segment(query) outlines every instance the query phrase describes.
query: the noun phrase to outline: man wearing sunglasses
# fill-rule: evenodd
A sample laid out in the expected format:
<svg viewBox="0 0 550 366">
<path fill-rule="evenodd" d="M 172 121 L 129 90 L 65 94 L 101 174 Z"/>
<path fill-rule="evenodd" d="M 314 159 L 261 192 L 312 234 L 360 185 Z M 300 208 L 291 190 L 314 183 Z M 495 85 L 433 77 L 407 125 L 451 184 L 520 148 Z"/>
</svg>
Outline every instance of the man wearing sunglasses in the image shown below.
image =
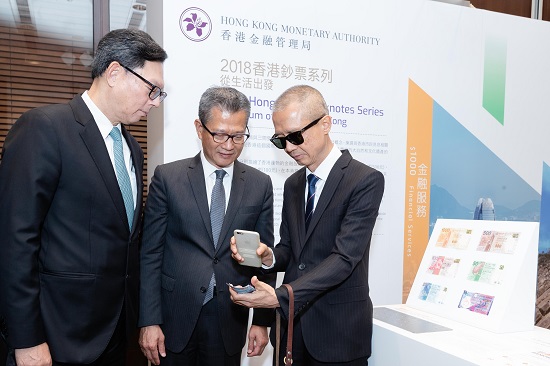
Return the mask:
<svg viewBox="0 0 550 366">
<path fill-rule="evenodd" d="M 328 136 L 332 125 L 327 106 L 321 94 L 311 86 L 302 85 L 289 88 L 276 100 L 273 110 L 275 133 L 271 140 L 276 147 L 283 150 L 303 167 L 285 181 L 279 244 L 272 249 L 263 245 L 257 250 L 267 271 L 285 272 L 283 283 L 292 285 L 295 313 L 293 355 L 294 363 L 300 365 L 330 365 L 365 366 L 371 351 L 370 343 L 372 332 L 372 303 L 369 296 L 368 265 L 370 243 L 384 189 L 384 176 L 378 171 L 354 159 L 347 150 L 339 151 Z M 254 308 L 276 308 L 286 318 L 289 310 L 289 295 L 285 286 L 274 289 L 256 278 L 251 279 L 256 291 L 249 294 L 238 294 L 230 289 L 232 300 L 238 304 Z M 282 322 L 279 360 L 284 361 L 286 340 L 286 323 Z M 233 259 L 243 261 L 232 241 Z M 274 332 L 271 343 L 275 345 Z"/>
<path fill-rule="evenodd" d="M 99 42 L 91 67 L 92 84 L 88 90 L 76 96 L 66 104 L 43 106 L 24 113 L 13 126 L 5 141 L 0 172 L 0 288 L 1 315 L 5 315 L 8 345 L 14 349 L 17 365 L 124 365 L 128 341 L 136 349 L 139 266 L 139 239 L 142 211 L 144 155 L 137 141 L 123 126 L 139 122 L 151 109 L 159 106 L 164 96 L 163 63 L 168 54 L 146 33 L 138 30 L 119 29 L 108 33 Z"/>
<path fill-rule="evenodd" d="M 271 180 L 269 176 L 237 160 L 249 135 L 247 124 L 250 113 L 250 103 L 244 94 L 231 87 L 212 87 L 205 91 L 200 99 L 198 118 L 194 123 L 203 150 L 194 157 L 158 166 L 151 181 L 145 211 L 141 258 L 140 346 L 152 364 L 167 366 L 199 365 L 203 366 L 240 365 L 241 353 L 246 340 L 249 310 L 231 303 L 226 283 L 246 285 L 258 270 L 252 267 L 242 266 L 231 259 L 229 241 L 235 229 L 257 231 L 268 246 L 273 246 L 273 192 Z M 249 334 L 247 356 L 261 355 L 268 341 L 267 328 L 274 315 L 270 309 L 255 310 Z M 275 275 L 267 275 L 262 280 L 275 285 Z"/>
</svg>

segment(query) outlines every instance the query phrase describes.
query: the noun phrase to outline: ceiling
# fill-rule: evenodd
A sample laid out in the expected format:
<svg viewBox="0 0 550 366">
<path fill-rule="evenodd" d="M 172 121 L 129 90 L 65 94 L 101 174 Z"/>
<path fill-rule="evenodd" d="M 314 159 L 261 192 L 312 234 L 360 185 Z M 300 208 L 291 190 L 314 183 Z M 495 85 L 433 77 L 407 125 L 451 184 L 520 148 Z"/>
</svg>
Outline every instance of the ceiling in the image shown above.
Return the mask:
<svg viewBox="0 0 550 366">
<path fill-rule="evenodd" d="M 53 33 L 57 36 L 62 35 L 76 41 L 93 42 L 93 0 L 0 0 L 0 25 L 11 27 L 24 27 L 28 29 L 34 29 L 39 34 Z M 145 30 L 146 24 L 146 9 L 147 0 L 110 0 L 110 29 L 129 28 L 137 28 Z"/>
</svg>

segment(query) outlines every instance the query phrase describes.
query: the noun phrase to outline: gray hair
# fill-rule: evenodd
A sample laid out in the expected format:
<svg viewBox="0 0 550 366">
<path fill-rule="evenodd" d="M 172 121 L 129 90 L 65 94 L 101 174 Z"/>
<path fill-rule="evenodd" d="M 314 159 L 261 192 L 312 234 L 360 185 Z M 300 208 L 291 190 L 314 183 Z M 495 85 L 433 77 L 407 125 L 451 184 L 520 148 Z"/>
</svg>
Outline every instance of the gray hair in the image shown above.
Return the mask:
<svg viewBox="0 0 550 366">
<path fill-rule="evenodd" d="M 206 125 L 212 119 L 212 109 L 217 108 L 224 112 L 228 112 L 232 114 L 243 110 L 246 114 L 247 125 L 250 114 L 251 106 L 247 97 L 241 92 L 231 87 L 209 87 L 202 95 L 199 104 L 199 108 L 198 115 L 201 122 Z"/>
<path fill-rule="evenodd" d="M 308 85 L 296 85 L 285 90 L 276 100 L 273 107 L 273 112 L 278 112 L 285 109 L 292 103 L 299 103 L 301 110 L 305 112 L 306 116 L 310 118 L 317 118 L 329 114 L 328 107 L 324 98 L 318 90 Z"/>
</svg>

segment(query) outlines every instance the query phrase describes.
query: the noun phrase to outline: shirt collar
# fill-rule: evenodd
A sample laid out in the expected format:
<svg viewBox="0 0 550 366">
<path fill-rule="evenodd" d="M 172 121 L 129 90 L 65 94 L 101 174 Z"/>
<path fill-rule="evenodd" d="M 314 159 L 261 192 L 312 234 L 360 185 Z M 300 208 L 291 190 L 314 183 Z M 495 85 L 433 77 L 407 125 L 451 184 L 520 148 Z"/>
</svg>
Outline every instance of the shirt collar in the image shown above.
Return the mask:
<svg viewBox="0 0 550 366">
<path fill-rule="evenodd" d="M 82 98 L 89 109 L 94 119 L 103 138 L 106 139 L 113 127 L 113 125 L 100 109 L 96 105 L 91 99 L 87 90 L 82 94 Z M 120 123 L 116 127 L 120 129 Z"/>
<path fill-rule="evenodd" d="M 322 180 L 326 181 L 330 172 L 338 159 L 339 159 L 342 153 L 334 143 L 331 150 L 325 159 L 321 163 L 317 168 L 314 173 L 318 177 Z M 306 167 L 306 177 L 312 172 Z"/>
<path fill-rule="evenodd" d="M 220 169 L 211 164 L 206 158 L 202 149 L 200 155 L 204 173 L 206 179 L 216 171 L 216 170 Z M 224 170 L 225 170 L 228 177 L 232 177 L 234 168 L 234 163 L 232 163 L 232 164 L 226 167 L 220 168 Z"/>
</svg>

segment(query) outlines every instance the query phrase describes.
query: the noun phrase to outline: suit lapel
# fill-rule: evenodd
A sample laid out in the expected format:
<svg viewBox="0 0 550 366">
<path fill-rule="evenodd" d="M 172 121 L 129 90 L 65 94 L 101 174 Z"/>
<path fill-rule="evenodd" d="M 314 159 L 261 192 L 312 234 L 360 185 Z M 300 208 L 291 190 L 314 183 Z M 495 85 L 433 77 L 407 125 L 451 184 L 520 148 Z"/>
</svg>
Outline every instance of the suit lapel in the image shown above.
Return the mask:
<svg viewBox="0 0 550 366">
<path fill-rule="evenodd" d="M 288 183 L 289 193 L 285 192 L 285 200 L 284 204 L 289 206 L 287 211 L 290 213 L 296 213 L 296 217 L 291 217 L 287 225 L 296 227 L 296 230 L 290 230 L 290 232 L 298 232 L 298 237 L 292 239 L 298 241 L 300 245 L 296 247 L 297 246 L 292 246 L 298 250 L 297 255 L 298 255 L 305 242 L 305 168 L 302 168 L 297 174 L 290 177 L 289 179 L 293 179 Z"/>
<path fill-rule="evenodd" d="M 80 134 L 82 139 L 94 161 L 106 186 L 108 191 L 121 219 L 125 223 L 125 227 L 128 228 L 128 221 L 121 192 L 120 191 L 114 170 L 106 148 L 105 143 L 97 126 L 92 116 L 84 102 L 80 99 L 82 106 L 76 106 L 77 109 L 85 108 L 89 115 L 88 119 L 82 119 L 83 115 L 82 113 L 77 114 L 77 121 L 85 127 Z M 72 102 L 77 102 L 76 97 Z"/>
<path fill-rule="evenodd" d="M 191 188 L 193 192 L 199 212 L 201 216 L 207 232 L 210 238 L 211 242 L 207 244 L 213 247 L 213 242 L 208 200 L 206 190 L 206 185 L 204 177 L 204 172 L 201 161 L 200 153 L 191 161 L 193 162 L 189 165 L 188 176 Z"/>
<path fill-rule="evenodd" d="M 246 166 L 235 160 L 233 172 L 233 177 L 231 186 L 231 190 L 229 200 L 220 234 L 220 238 L 225 238 L 232 223 L 236 215 L 244 194 L 246 171 Z M 222 246 L 220 242 L 218 242 L 216 251 L 217 253 Z"/>
<path fill-rule="evenodd" d="M 322 191 L 310 222 L 307 233 L 306 232 L 305 243 L 308 240 L 319 220 L 335 193 L 344 175 L 344 168 L 347 167 L 351 159 L 351 155 L 346 151 L 344 151 L 331 170 Z"/>
</svg>

